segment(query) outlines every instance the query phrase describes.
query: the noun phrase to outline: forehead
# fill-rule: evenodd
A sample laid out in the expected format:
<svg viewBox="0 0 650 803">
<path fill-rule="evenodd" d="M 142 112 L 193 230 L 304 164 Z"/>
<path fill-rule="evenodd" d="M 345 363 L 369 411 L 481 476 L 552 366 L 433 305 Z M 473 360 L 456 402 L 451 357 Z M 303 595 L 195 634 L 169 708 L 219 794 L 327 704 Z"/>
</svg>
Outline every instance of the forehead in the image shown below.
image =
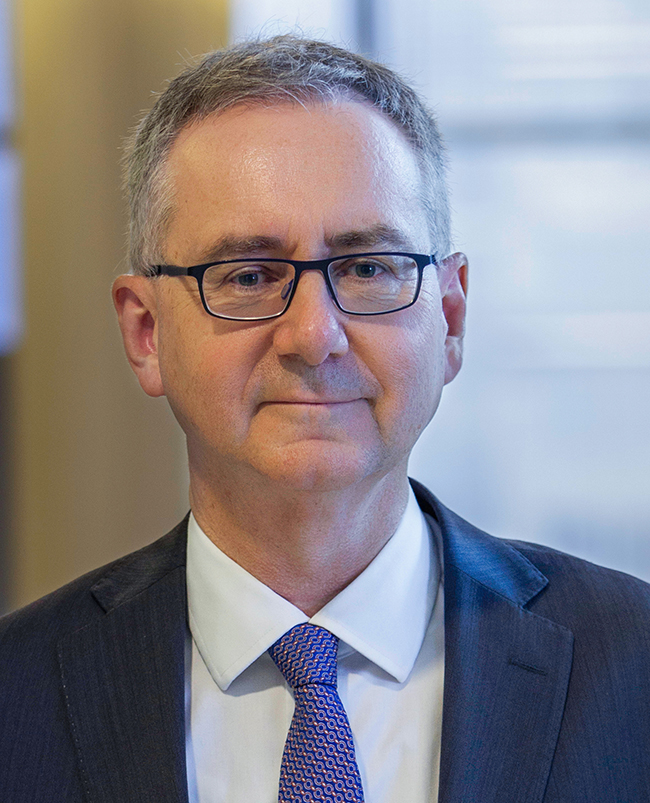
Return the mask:
<svg viewBox="0 0 650 803">
<path fill-rule="evenodd" d="M 184 232 L 195 244 L 227 231 L 234 235 L 266 235 L 293 239 L 320 232 L 325 239 L 343 228 L 385 225 L 394 228 L 418 228 L 425 224 L 421 198 L 421 176 L 416 156 L 401 130 L 387 117 L 363 102 L 344 100 L 334 103 L 239 105 L 187 126 L 179 135 L 168 157 L 167 168 L 174 194 L 174 213 L 169 231 L 171 240 L 183 239 Z"/>
</svg>

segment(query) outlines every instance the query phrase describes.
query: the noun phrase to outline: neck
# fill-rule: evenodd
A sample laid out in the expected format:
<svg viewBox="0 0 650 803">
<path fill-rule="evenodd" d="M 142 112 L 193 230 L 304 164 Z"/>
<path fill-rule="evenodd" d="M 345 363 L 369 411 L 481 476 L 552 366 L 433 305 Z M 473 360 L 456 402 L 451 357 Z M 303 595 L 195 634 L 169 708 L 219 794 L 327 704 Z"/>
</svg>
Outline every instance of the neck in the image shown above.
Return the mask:
<svg viewBox="0 0 650 803">
<path fill-rule="evenodd" d="M 248 477 L 246 483 L 229 483 L 226 478 L 208 482 L 203 474 L 190 469 L 190 498 L 193 513 L 200 527 L 216 546 L 255 577 L 298 607 L 309 616 L 313 615 L 363 571 L 395 532 L 409 497 L 405 466 L 400 468 L 399 477 L 390 474 L 375 480 L 368 479 L 357 485 L 333 491 L 298 490 L 281 487 L 259 475 Z"/>
</svg>

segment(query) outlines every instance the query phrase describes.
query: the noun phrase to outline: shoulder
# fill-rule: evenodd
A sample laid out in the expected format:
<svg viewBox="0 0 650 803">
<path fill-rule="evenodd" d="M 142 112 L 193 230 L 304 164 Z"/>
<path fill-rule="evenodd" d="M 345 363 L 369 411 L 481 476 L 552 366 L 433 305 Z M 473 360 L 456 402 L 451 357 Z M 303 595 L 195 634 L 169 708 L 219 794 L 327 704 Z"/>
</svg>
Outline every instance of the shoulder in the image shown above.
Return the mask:
<svg viewBox="0 0 650 803">
<path fill-rule="evenodd" d="M 520 541 L 506 541 L 510 546 L 515 549 L 534 565 L 548 580 L 548 584 L 530 605 L 530 609 L 555 620 L 574 630 L 587 623 L 633 638 L 641 637 L 646 642 L 650 633 L 650 584 L 625 573 L 594 564 L 588 561 L 542 545 Z"/>
<path fill-rule="evenodd" d="M 16 801 L 73 799 L 66 791 L 76 789 L 78 765 L 73 742 L 70 738 L 69 689 L 66 685 L 64 669 L 73 665 L 63 650 L 70 647 L 70 637 L 79 647 L 83 669 L 79 680 L 84 694 L 93 699 L 99 710 L 97 678 L 88 674 L 90 666 L 104 672 L 110 661 L 110 650 L 142 642 L 133 633 L 133 622 L 138 615 L 124 616 L 124 611 L 143 608 L 139 603 L 150 588 L 155 602 L 163 601 L 155 586 L 169 595 L 171 586 L 178 589 L 178 583 L 165 582 L 174 572 L 185 568 L 186 521 L 170 533 L 146 547 L 91 572 L 21 609 L 0 618 L 0 756 L 0 799 Z M 107 692 L 112 694 L 119 684 L 113 684 Z M 108 628 L 96 627 L 108 623 Z"/>
<path fill-rule="evenodd" d="M 607 640 L 628 639 L 630 643 L 636 639 L 650 648 L 650 585 L 639 579 L 618 571 L 606 568 L 546 546 L 523 541 L 502 539 L 488 534 L 475 527 L 445 507 L 421 484 L 412 482 L 423 512 L 433 516 L 442 528 L 445 571 L 453 568 L 534 613 L 551 620 L 584 637 L 600 632 L 607 633 Z"/>
<path fill-rule="evenodd" d="M 20 609 L 0 617 L 0 668 L 7 669 L 13 653 L 20 662 L 29 663 L 66 633 L 85 626 L 104 614 L 109 605 L 119 605 L 122 597 L 138 592 L 178 565 L 184 564 L 185 551 L 186 519 L 166 535 L 141 549 L 94 570 Z"/>
</svg>

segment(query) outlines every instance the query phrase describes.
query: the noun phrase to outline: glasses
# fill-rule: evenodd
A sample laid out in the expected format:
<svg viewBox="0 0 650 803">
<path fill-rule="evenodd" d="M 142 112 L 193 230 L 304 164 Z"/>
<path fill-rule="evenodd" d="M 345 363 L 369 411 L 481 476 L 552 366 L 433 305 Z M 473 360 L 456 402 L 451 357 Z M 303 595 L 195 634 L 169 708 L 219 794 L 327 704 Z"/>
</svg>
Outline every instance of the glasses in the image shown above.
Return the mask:
<svg viewBox="0 0 650 803">
<path fill-rule="evenodd" d="M 420 292 L 424 267 L 437 264 L 435 256 L 409 253 L 391 252 L 387 253 L 366 253 L 309 261 L 251 258 L 213 262 L 185 268 L 168 265 L 151 266 L 155 275 L 190 276 L 197 280 L 203 306 L 210 315 L 230 320 L 255 321 L 275 318 L 286 312 L 295 294 L 299 278 L 303 272 L 313 270 L 320 271 L 335 305 L 344 313 L 355 315 L 380 315 L 404 309 L 414 304 Z"/>
</svg>

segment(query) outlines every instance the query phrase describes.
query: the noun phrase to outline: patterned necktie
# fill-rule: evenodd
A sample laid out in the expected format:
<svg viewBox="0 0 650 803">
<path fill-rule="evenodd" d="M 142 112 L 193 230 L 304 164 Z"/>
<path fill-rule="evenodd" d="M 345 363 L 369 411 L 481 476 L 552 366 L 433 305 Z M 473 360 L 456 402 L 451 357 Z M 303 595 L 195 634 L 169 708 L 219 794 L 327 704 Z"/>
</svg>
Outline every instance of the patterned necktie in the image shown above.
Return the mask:
<svg viewBox="0 0 650 803">
<path fill-rule="evenodd" d="M 312 803 L 364 803 L 363 791 L 348 718 L 337 691 L 337 660 L 338 638 L 323 628 L 306 623 L 294 627 L 269 648 L 269 653 L 294 692 L 295 708 L 283 753 L 280 774 L 278 803 Z"/>
</svg>

